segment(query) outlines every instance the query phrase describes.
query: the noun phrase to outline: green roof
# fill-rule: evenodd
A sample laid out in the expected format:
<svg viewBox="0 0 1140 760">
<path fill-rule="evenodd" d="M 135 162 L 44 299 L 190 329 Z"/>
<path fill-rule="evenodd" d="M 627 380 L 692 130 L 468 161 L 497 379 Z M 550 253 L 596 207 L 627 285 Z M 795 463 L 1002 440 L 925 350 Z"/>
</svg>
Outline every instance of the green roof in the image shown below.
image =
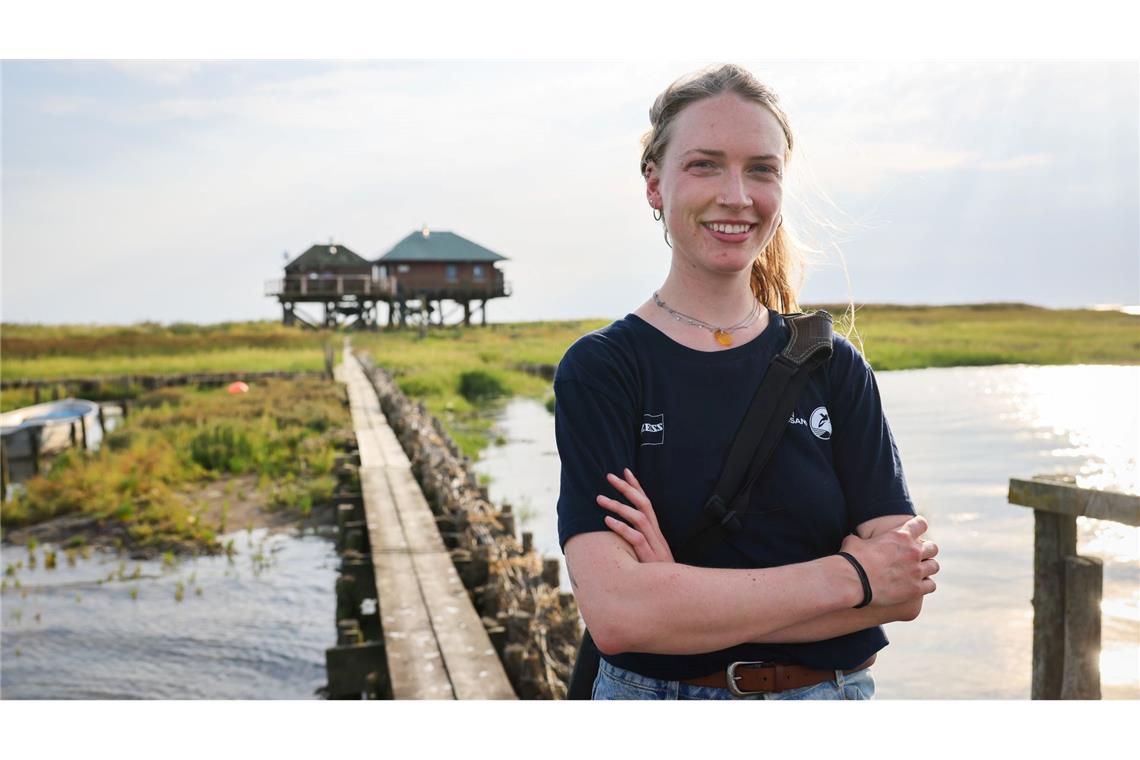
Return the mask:
<svg viewBox="0 0 1140 760">
<path fill-rule="evenodd" d="M 351 267 L 355 268 L 372 266 L 370 262 L 344 246 L 336 243 L 331 243 L 323 245 L 319 244 L 313 246 L 285 266 L 286 271 L 293 271 L 298 269 L 317 270 L 333 270 Z"/>
<path fill-rule="evenodd" d="M 378 259 L 374 263 L 405 262 L 451 261 L 473 262 L 497 262 L 507 258 L 452 232 L 440 231 L 431 231 L 426 234 L 421 230 L 409 234 L 387 253 Z"/>
</svg>

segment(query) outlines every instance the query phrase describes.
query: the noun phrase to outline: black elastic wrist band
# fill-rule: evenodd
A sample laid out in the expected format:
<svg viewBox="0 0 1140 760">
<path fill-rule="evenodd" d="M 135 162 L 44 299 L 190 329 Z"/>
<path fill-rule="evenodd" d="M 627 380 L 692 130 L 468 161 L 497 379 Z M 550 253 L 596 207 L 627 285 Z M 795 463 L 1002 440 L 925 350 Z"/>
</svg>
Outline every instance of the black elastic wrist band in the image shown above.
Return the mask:
<svg viewBox="0 0 1140 760">
<path fill-rule="evenodd" d="M 848 560 L 856 570 L 862 585 L 864 596 L 862 602 L 854 607 L 854 609 L 862 608 L 868 605 L 872 599 L 872 591 L 867 574 L 862 566 L 853 556 L 848 553 L 840 551 L 838 554 Z"/>
</svg>

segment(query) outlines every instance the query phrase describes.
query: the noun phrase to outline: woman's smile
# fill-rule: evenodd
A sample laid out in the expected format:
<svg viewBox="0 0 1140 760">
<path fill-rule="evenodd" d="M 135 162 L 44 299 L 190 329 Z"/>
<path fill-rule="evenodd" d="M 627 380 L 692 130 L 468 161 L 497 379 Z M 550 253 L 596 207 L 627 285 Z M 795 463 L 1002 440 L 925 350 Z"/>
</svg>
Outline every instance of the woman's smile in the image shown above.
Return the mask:
<svg viewBox="0 0 1140 760">
<path fill-rule="evenodd" d="M 730 243 L 742 243 L 748 240 L 757 225 L 755 223 L 714 221 L 710 222 L 702 222 L 701 226 L 713 237 L 718 241 Z"/>
</svg>

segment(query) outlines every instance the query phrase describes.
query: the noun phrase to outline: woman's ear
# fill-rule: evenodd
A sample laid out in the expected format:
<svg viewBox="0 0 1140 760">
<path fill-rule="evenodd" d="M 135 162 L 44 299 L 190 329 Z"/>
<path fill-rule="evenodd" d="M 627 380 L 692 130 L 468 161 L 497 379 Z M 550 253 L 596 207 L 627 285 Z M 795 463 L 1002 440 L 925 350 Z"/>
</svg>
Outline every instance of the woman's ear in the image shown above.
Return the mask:
<svg viewBox="0 0 1140 760">
<path fill-rule="evenodd" d="M 646 183 L 646 196 L 650 206 L 655 209 L 661 210 L 663 205 L 660 193 L 660 179 L 657 172 L 655 162 L 649 161 L 646 165 L 644 176 Z"/>
</svg>

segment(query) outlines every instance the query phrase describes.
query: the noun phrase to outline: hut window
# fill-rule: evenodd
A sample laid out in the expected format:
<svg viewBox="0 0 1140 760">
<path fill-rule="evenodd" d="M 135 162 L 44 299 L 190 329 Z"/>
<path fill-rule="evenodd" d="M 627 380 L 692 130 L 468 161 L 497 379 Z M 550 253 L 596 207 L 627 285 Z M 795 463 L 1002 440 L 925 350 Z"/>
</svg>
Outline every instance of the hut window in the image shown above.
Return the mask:
<svg viewBox="0 0 1140 760">
<path fill-rule="evenodd" d="M 397 273 L 406 273 L 410 271 L 410 266 L 405 264 L 401 264 L 397 266 Z"/>
<path fill-rule="evenodd" d="M 447 264 L 445 270 L 445 276 L 448 281 L 456 281 L 458 278 L 458 273 L 457 266 L 453 264 Z"/>
<path fill-rule="evenodd" d="M 481 280 L 485 279 L 485 271 L 483 265 L 473 265 L 473 278 L 476 280 Z"/>
</svg>

